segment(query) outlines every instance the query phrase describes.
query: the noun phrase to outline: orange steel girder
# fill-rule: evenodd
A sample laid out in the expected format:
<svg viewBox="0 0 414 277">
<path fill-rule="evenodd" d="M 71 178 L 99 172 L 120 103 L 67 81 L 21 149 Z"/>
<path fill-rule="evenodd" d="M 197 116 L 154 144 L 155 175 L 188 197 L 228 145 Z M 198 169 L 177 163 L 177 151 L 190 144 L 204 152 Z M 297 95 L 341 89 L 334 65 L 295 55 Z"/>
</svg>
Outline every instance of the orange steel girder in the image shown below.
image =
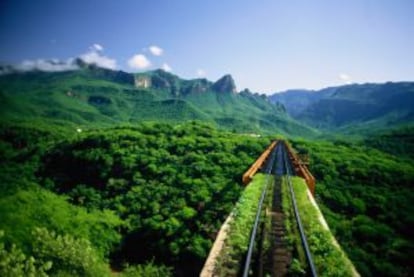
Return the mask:
<svg viewBox="0 0 414 277">
<path fill-rule="evenodd" d="M 269 146 L 259 157 L 252 165 L 243 175 L 242 180 L 243 184 L 246 185 L 251 181 L 253 177 L 256 173 L 262 166 L 268 157 L 269 155 L 276 146 L 278 142 L 277 141 L 273 141 Z"/>
<path fill-rule="evenodd" d="M 297 155 L 293 151 L 287 143 L 283 141 L 288 151 L 288 155 L 291 162 L 294 168 L 295 174 L 305 179 L 307 186 L 312 194 L 314 196 L 316 183 L 315 179 L 308 169 L 305 163 L 303 163 Z M 276 146 L 279 141 L 273 141 L 269 146 L 243 175 L 242 180 L 244 185 L 246 185 L 251 181 L 253 177 L 257 172 L 263 165 L 269 155 Z"/>
<path fill-rule="evenodd" d="M 307 185 L 313 196 L 315 192 L 316 181 L 314 177 L 310 172 L 307 167 L 292 150 L 287 143 L 285 143 L 286 147 L 288 150 L 288 154 L 295 171 L 296 175 L 297 175 L 305 179 Z"/>
</svg>

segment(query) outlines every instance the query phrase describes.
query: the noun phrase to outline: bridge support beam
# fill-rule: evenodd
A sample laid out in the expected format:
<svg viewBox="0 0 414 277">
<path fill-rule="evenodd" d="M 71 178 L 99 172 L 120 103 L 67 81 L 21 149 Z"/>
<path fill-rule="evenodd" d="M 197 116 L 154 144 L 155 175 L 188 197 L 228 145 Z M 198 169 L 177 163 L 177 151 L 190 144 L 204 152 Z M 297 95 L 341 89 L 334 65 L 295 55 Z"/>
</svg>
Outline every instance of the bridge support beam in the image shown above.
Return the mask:
<svg viewBox="0 0 414 277">
<path fill-rule="evenodd" d="M 314 177 L 310 172 L 307 167 L 294 152 L 290 146 L 285 142 L 284 142 L 288 151 L 288 155 L 296 175 L 305 179 L 307 185 L 309 189 L 313 196 L 314 196 L 315 192 L 316 181 Z"/>
<path fill-rule="evenodd" d="M 246 185 L 253 179 L 253 177 L 256 173 L 263 165 L 272 151 L 276 146 L 278 142 L 279 141 L 273 141 L 269 146 L 259 157 L 252 165 L 243 175 L 242 180 L 243 184 Z"/>
</svg>

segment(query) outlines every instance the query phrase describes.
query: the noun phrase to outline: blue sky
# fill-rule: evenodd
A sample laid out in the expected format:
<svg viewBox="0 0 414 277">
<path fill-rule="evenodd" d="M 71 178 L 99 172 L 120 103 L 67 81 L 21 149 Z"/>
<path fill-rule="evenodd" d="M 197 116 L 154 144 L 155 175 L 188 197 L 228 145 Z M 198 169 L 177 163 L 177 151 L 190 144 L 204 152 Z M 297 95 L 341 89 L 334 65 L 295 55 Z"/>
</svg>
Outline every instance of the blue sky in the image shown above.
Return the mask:
<svg viewBox="0 0 414 277">
<path fill-rule="evenodd" d="M 107 0 L 94 1 L 80 0 L 65 1 L 51 0 L 26 1 L 18 0 L 0 0 L 0 61 L 4 63 L 22 63 L 26 66 L 40 66 L 48 59 L 66 60 L 80 56 L 89 61 L 100 63 L 104 66 L 132 72 L 148 70 L 163 67 L 184 78 L 205 77 L 213 81 L 228 73 L 232 74 L 239 90 L 247 87 L 254 91 L 267 93 L 294 88 L 305 88 L 314 89 L 347 83 L 381 82 L 406 80 L 414 81 L 414 0 L 311 0 L 208 0 L 137 0 L 133 1 Z"/>
</svg>

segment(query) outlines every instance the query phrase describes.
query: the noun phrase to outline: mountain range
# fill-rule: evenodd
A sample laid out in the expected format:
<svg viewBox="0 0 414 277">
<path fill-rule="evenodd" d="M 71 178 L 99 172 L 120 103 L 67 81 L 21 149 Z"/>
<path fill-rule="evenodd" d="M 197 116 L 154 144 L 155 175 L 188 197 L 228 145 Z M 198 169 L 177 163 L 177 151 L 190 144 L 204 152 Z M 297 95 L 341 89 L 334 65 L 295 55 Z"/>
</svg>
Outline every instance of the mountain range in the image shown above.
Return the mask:
<svg viewBox="0 0 414 277">
<path fill-rule="evenodd" d="M 269 97 L 273 103 L 279 103 L 284 105 L 288 113 L 294 118 L 315 128 L 327 130 L 351 130 L 391 128 L 403 125 L 408 125 L 414 122 L 414 82 L 388 82 L 383 84 L 355 84 L 328 88 L 316 91 L 302 90 L 291 90 L 274 94 Z"/>
<path fill-rule="evenodd" d="M 134 74 L 106 69 L 80 62 L 81 68 L 76 70 L 57 72 L 30 71 L 26 72 L 11 72 L 0 76 L 0 117 L 3 121 L 32 120 L 36 119 L 45 120 L 59 124 L 71 124 L 84 127 L 109 126 L 116 124 L 132 124 L 145 121 L 182 122 L 188 120 L 197 120 L 209 122 L 223 128 L 249 133 L 256 132 L 278 133 L 296 135 L 313 135 L 317 132 L 293 119 L 285 112 L 283 105 L 271 103 L 267 96 L 245 90 L 237 93 L 235 84 L 231 75 L 226 75 L 214 82 L 203 79 L 184 80 L 175 75 L 162 70 L 158 70 Z"/>
<path fill-rule="evenodd" d="M 318 91 L 302 90 L 290 90 L 269 96 L 252 92 L 247 89 L 239 92 L 231 75 L 225 75 L 215 82 L 203 78 L 186 80 L 163 70 L 157 70 L 133 74 L 121 71 L 106 69 L 77 60 L 75 70 L 48 72 L 36 70 L 28 71 L 15 70 L 11 67 L 4 67 L 0 76 L 0 120 L 6 122 L 39 120 L 67 126 L 67 124 L 84 128 L 91 128 L 121 124 L 133 124 L 145 121 L 181 122 L 189 120 L 196 120 L 208 122 L 223 128 L 246 133 L 258 133 L 279 134 L 295 136 L 316 136 L 322 132 L 340 131 L 344 133 L 377 130 L 410 125 L 414 122 L 414 82 L 405 82 L 378 84 L 357 84 L 326 88 Z"/>
</svg>

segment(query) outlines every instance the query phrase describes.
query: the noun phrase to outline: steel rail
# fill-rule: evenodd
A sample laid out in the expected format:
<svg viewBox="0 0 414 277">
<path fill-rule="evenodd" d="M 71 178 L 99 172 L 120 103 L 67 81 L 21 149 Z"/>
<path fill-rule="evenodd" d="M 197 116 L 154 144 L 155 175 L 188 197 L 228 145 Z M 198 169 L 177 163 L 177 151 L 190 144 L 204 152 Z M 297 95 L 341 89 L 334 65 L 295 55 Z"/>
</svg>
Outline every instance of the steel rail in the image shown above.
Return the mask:
<svg viewBox="0 0 414 277">
<path fill-rule="evenodd" d="M 257 210 L 255 220 L 251 234 L 250 239 L 249 246 L 247 254 L 243 273 L 243 277 L 247 277 L 249 272 L 250 265 L 253 251 L 255 240 L 256 235 L 260 218 L 261 210 L 262 212 L 262 207 L 266 193 L 269 182 L 269 178 L 270 178 L 273 167 L 275 156 L 276 150 L 278 146 L 279 148 L 280 140 L 272 151 L 270 159 L 266 169 L 267 177 L 266 179 L 264 188 L 263 188 L 261 196 Z"/>
<path fill-rule="evenodd" d="M 297 206 L 295 194 L 293 188 L 290 177 L 291 173 L 290 171 L 291 171 L 287 161 L 288 159 L 286 153 L 286 149 L 284 149 L 283 154 L 284 160 L 285 162 L 286 176 L 292 200 L 295 216 L 300 234 L 301 238 L 302 245 L 305 251 L 305 253 L 308 265 L 311 271 L 311 276 L 318 276 L 316 271 L 311 253 L 308 245 L 306 236 L 304 232 L 303 225 L 302 225 L 299 213 Z"/>
</svg>

